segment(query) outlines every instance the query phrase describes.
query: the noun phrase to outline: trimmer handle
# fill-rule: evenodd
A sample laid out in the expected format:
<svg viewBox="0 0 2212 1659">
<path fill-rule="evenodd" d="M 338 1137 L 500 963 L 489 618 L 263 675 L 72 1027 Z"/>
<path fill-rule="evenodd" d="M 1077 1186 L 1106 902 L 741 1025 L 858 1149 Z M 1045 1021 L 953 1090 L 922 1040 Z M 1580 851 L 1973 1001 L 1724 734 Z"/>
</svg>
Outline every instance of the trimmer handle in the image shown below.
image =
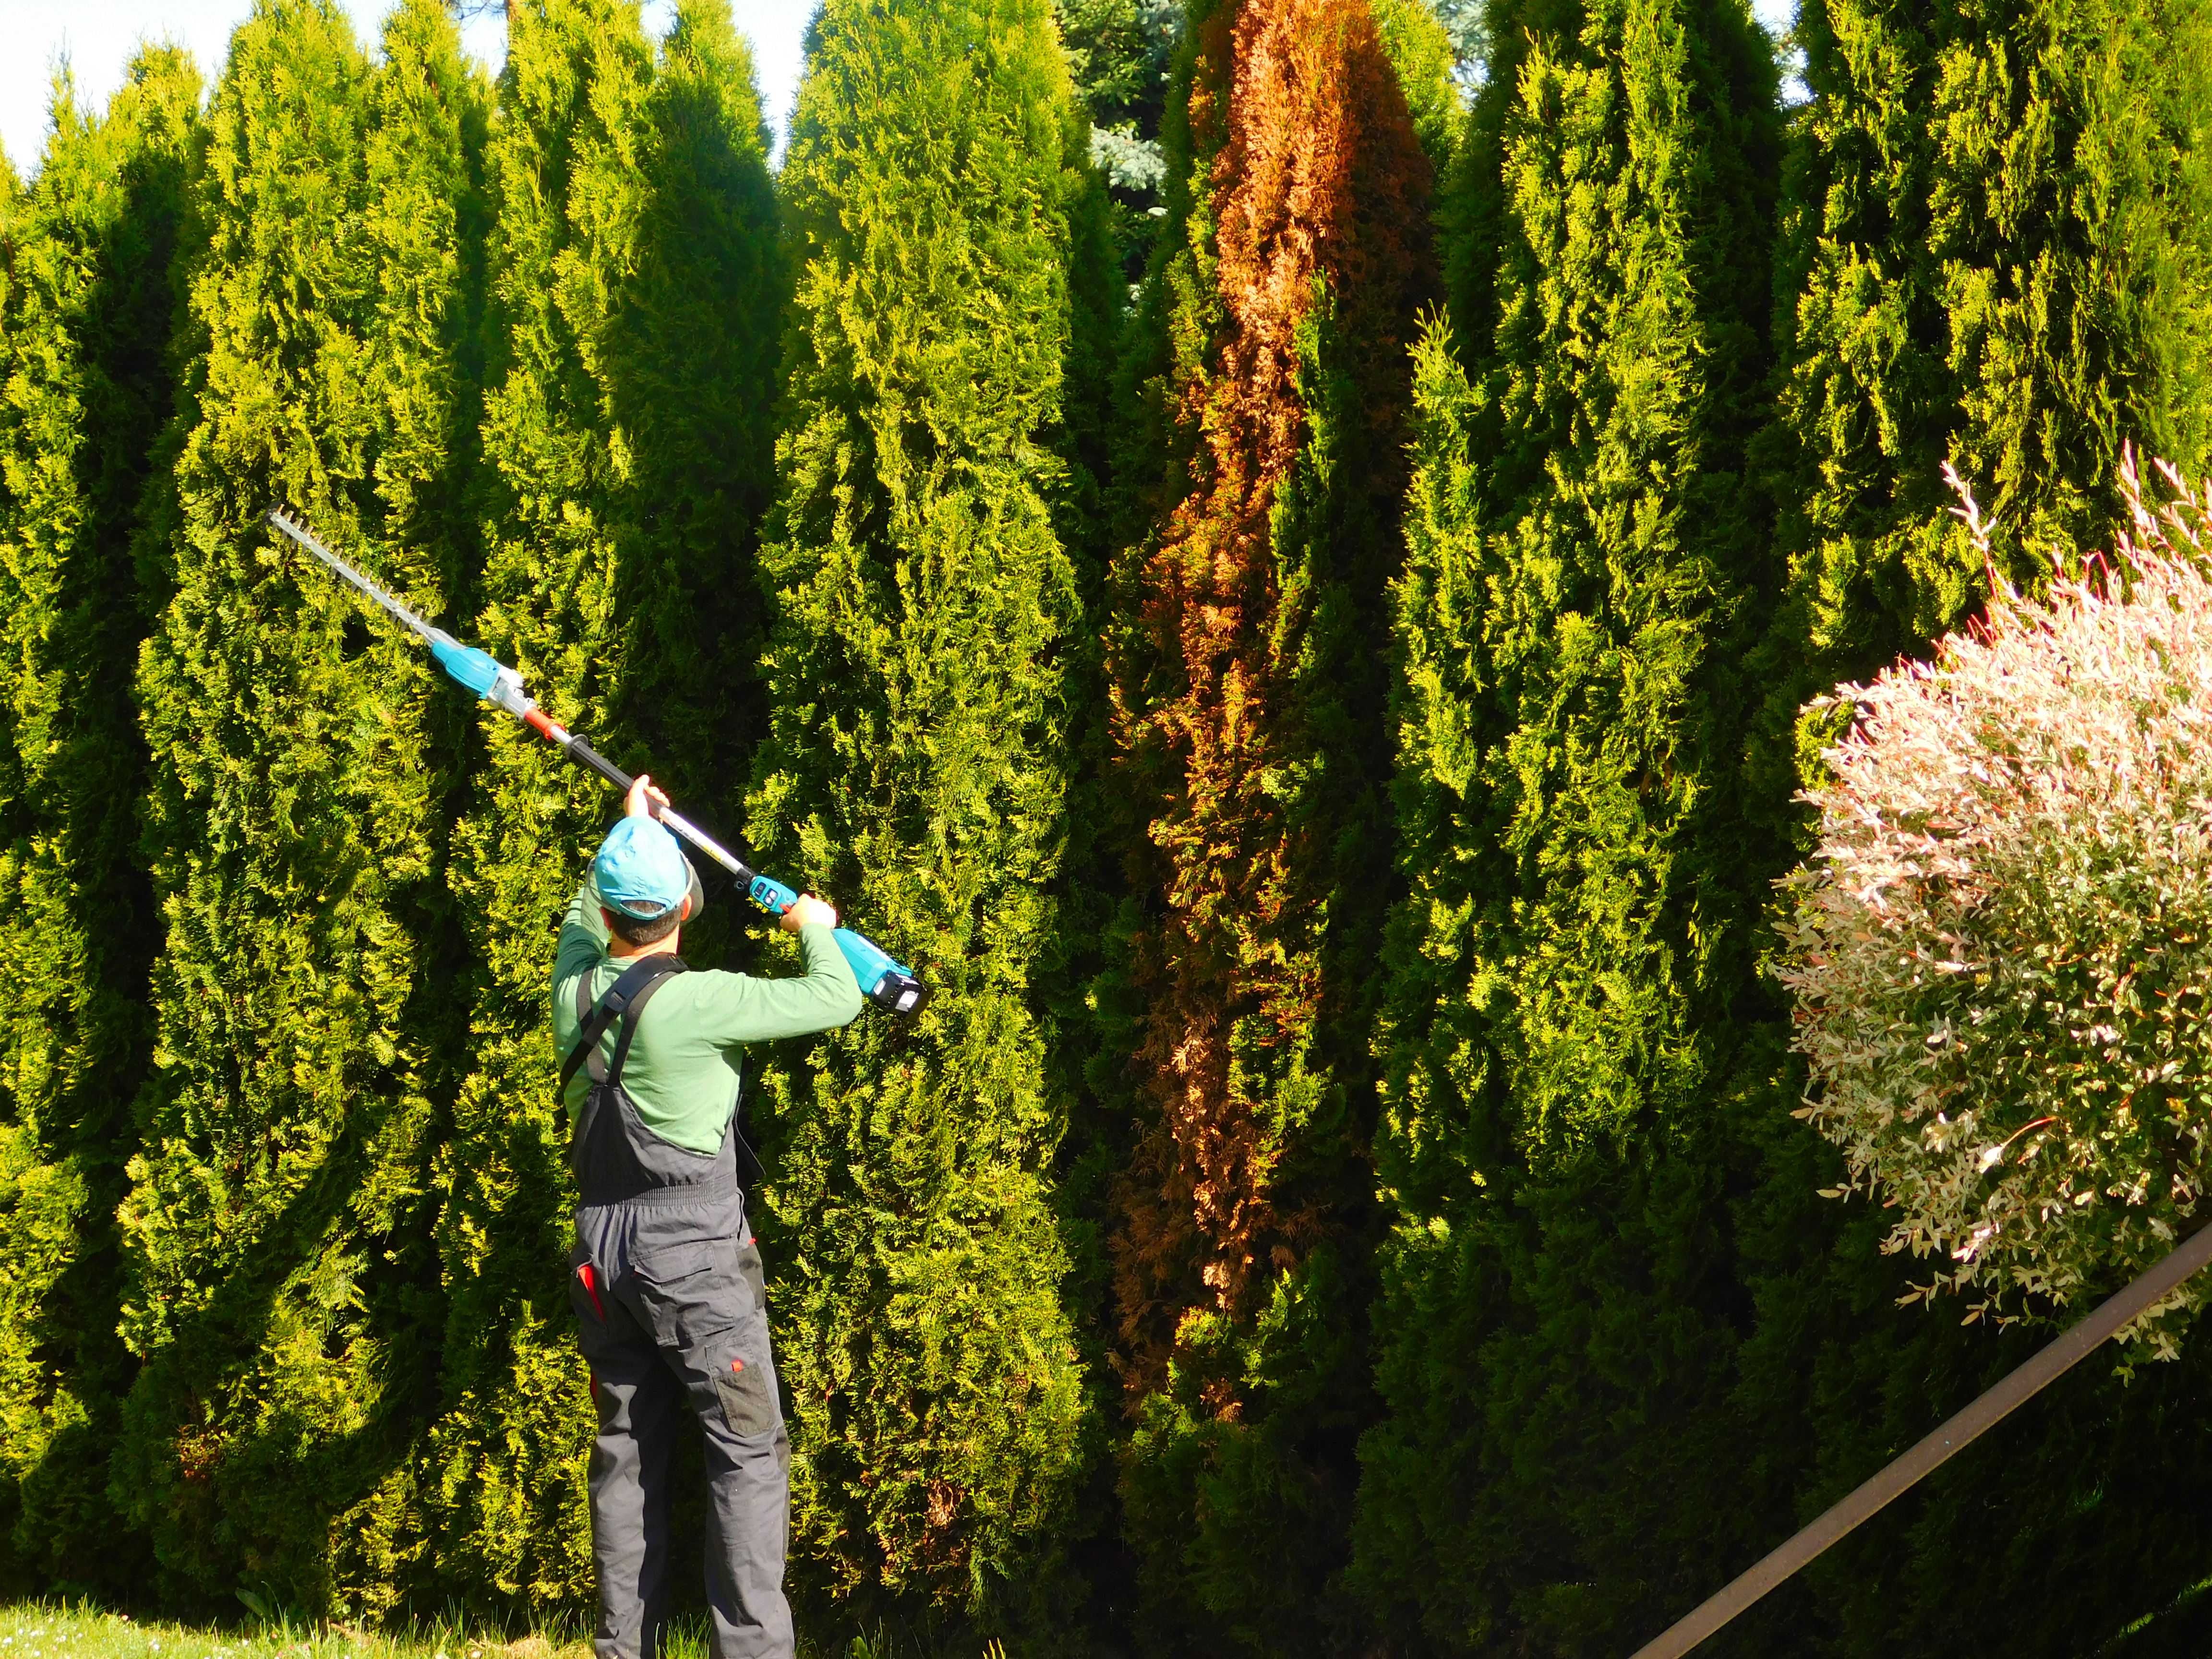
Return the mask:
<svg viewBox="0 0 2212 1659">
<path fill-rule="evenodd" d="M 862 935 L 841 927 L 832 930 L 836 943 L 852 969 L 864 995 L 882 1008 L 908 1016 L 920 1011 L 927 992 L 915 975 Z M 747 885 L 748 896 L 765 912 L 781 917 L 796 902 L 799 894 L 783 883 L 756 872 Z"/>
</svg>

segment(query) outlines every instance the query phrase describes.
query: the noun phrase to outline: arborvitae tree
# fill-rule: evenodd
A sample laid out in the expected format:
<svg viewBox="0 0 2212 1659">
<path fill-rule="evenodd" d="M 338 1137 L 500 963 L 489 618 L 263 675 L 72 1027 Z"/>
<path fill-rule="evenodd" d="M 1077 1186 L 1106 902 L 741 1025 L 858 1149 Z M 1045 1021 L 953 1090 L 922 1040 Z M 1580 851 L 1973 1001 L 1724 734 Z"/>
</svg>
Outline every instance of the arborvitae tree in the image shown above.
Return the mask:
<svg viewBox="0 0 2212 1659">
<path fill-rule="evenodd" d="M 648 143 L 640 158 L 644 194 L 630 274 L 606 339 L 605 416 L 630 447 L 627 522 L 656 545 L 650 562 L 634 562 L 617 595 L 617 612 L 634 640 L 649 642 L 653 674 L 623 689 L 619 715 L 656 765 L 666 753 L 708 816 L 734 824 L 745 760 L 765 723 L 756 683 L 765 631 L 754 571 L 759 525 L 775 496 L 776 393 L 781 385 L 781 326 L 789 286 L 767 158 L 769 144 L 748 46 L 733 27 L 727 0 L 693 0 L 664 42 L 646 116 Z"/>
<path fill-rule="evenodd" d="M 130 1106 L 147 1062 L 146 972 L 155 929 L 144 882 L 131 859 L 145 757 L 130 695 L 130 669 L 147 629 L 131 549 L 131 525 L 176 396 L 170 346 L 189 232 L 200 78 L 186 56 L 153 47 L 137 55 L 103 118 L 81 112 L 66 76 L 57 84 L 52 137 L 36 182 L 6 236 L 8 363 L 0 409 L 0 941 L 26 969 L 0 988 L 0 1489 L 9 1564 L 42 1588 L 125 1585 L 136 1561 L 118 1547 L 105 1474 L 127 1361 L 115 1334 L 119 1293 L 113 1218 L 131 1140 Z"/>
<path fill-rule="evenodd" d="M 1154 241 L 1168 216 L 1164 208 L 1169 159 L 1160 142 L 1178 77 L 1176 64 L 1187 8 L 1186 0 L 1054 0 L 1077 94 L 1092 125 L 1090 155 L 1108 189 L 1109 224 L 1120 264 L 1133 283 L 1148 270 Z M 1449 67 L 1480 0 L 1379 0 L 1371 7 L 1400 65 L 1409 97 L 1447 109 L 1455 102 L 1449 79 L 1432 76 L 1431 55 Z M 1416 118 L 1427 142 L 1431 128 L 1417 107 Z M 1442 31 L 1425 27 L 1434 21 L 1445 24 Z"/>
<path fill-rule="evenodd" d="M 751 62 L 721 0 L 684 4 L 656 67 L 635 0 L 532 0 L 514 9 L 490 158 L 492 307 L 483 441 L 486 560 L 471 639 L 518 669 L 553 715 L 668 788 L 702 824 L 733 820 L 760 629 L 750 587 L 755 521 L 772 492 L 775 374 L 785 289 Z M 456 834 L 452 884 L 462 900 L 477 979 L 469 1060 L 441 1171 L 439 1241 L 451 1294 L 442 1412 L 433 1437 L 439 1568 L 447 1589 L 543 1605 L 584 1601 L 592 1584 L 584 1476 L 593 1418 L 561 1273 L 573 1200 L 545 1003 L 554 928 L 615 808 L 601 784 L 502 716 L 489 716 L 470 808 Z M 725 896 L 683 942 L 688 959 L 714 965 L 739 901 Z"/>
<path fill-rule="evenodd" d="M 1407 101 L 1409 116 L 1432 169 L 1431 212 L 1433 218 L 1438 193 L 1435 187 L 1447 174 L 1456 152 L 1465 114 L 1463 97 L 1455 83 L 1460 48 L 1443 9 L 1427 0 L 1369 0 L 1369 5 Z"/>
<path fill-rule="evenodd" d="M 1781 141 L 1772 47 L 1740 0 L 1527 0 L 1492 8 L 1492 57 L 1452 188 L 1453 319 L 1432 324 L 1417 351 L 1418 445 L 1395 624 L 1400 865 L 1413 890 L 1389 929 L 1377 1165 L 1392 1224 L 1376 1317 L 1377 1378 L 1389 1415 L 1363 1445 L 1359 1582 L 1378 1609 L 1446 1651 L 1585 1652 L 1626 1647 L 1654 1632 L 1654 1607 L 1711 1578 L 1739 1519 L 1719 1493 L 1752 1454 L 1726 1415 L 1741 1300 L 1729 1241 L 1731 1099 L 1772 1074 L 1779 1058 L 1755 973 L 1764 881 L 1774 860 L 1747 831 L 1740 779 L 1749 652 L 1766 619 L 1770 538 L 1746 472 L 1768 365 L 1769 229 Z"/>
<path fill-rule="evenodd" d="M 411 1447 L 434 1395 L 440 1319 L 428 1186 L 448 988 L 431 970 L 445 910 L 441 828 L 455 755 L 430 710 L 446 701 L 414 645 L 266 532 L 262 510 L 284 499 L 427 615 L 444 613 L 459 560 L 454 532 L 473 401 L 462 369 L 468 149 L 483 100 L 437 0 L 406 0 L 386 29 L 386 66 L 376 71 L 331 0 L 264 0 L 238 32 L 210 115 L 205 210 L 211 242 L 191 284 L 193 349 L 165 538 L 149 555 L 167 594 L 137 680 L 153 762 L 145 838 L 167 938 L 153 977 L 157 1045 L 121 1220 L 129 1268 L 121 1332 L 143 1364 L 127 1398 L 110 1491 L 131 1519 L 149 1530 L 171 1595 L 228 1600 L 243 1580 L 313 1612 L 391 1602 L 414 1498 Z"/>
<path fill-rule="evenodd" d="M 1051 1617 L 1089 1416 L 1064 1285 L 1069 1267 L 1050 1180 L 1066 1103 L 1049 1088 L 1034 960 L 1052 940 L 1068 769 L 1064 670 L 1082 623 L 1077 568 L 1060 535 L 1072 318 L 1070 217 L 1086 186 L 1084 141 L 1047 0 L 830 0 L 814 24 L 783 182 L 799 270 L 780 499 L 763 562 L 778 610 L 766 668 L 772 731 L 757 765 L 748 822 L 763 858 L 835 896 L 854 922 L 916 963 L 936 999 L 910 1025 L 875 1014 L 770 1074 L 769 1188 L 760 1224 L 779 1286 L 780 1361 L 793 1401 L 795 1548 L 805 1587 L 888 1609 L 949 1606 L 985 1622 Z"/>
<path fill-rule="evenodd" d="M 1784 660 L 1807 659 L 1779 688 L 1790 711 L 1804 693 L 1863 675 L 1959 622 L 1981 592 L 1983 558 L 1954 517 L 1940 465 L 1952 459 L 1997 525 L 2002 575 L 2033 586 L 2061 558 L 2096 546 L 2112 508 L 2114 473 L 2125 441 L 2197 471 L 2212 439 L 2212 155 L 2205 148 L 2208 21 L 2199 1 L 1812 0 L 1797 27 L 1808 90 L 1784 210 L 1782 306 L 1791 337 L 1774 460 L 1791 582 Z"/>
<path fill-rule="evenodd" d="M 1790 833 L 1804 833 L 1790 798 L 1836 714 L 1798 719 L 1804 699 L 1923 646 L 1978 605 L 1984 562 L 1954 520 L 1939 468 L 1950 458 L 1996 520 L 1999 573 L 2027 586 L 2105 540 L 2123 442 L 2203 471 L 2212 441 L 2212 252 L 2211 40 L 2201 3 L 2057 3 L 2053 0 L 1808 0 L 1797 25 L 1809 93 L 1784 187 L 1779 298 L 1790 347 L 1771 459 L 1790 581 L 1759 672 L 1770 699 L 1754 756 L 1758 803 Z M 2212 1343 L 2197 1332 L 2178 1361 L 2122 1379 L 2094 1361 L 2051 1391 L 1997 1443 L 1972 1453 L 1814 1571 L 1795 1628 L 1828 1652 L 2058 1656 L 2099 1650 L 2116 1632 L 2170 1607 L 2117 1653 L 2185 1651 L 2202 1645 L 2199 1559 L 2166 1522 L 2212 1473 L 2212 1431 L 2190 1407 L 2212 1370 Z M 1817 1196 L 1838 1182 L 1833 1153 L 1786 1115 L 1801 1083 L 1786 1074 L 1762 1115 L 1768 1168 L 1738 1221 L 1759 1333 L 1745 1350 L 1737 1417 L 1761 1442 L 1766 1526 L 1722 1575 L 1892 1457 L 2046 1339 L 1896 1306 L 1917 1266 L 1879 1257 L 1887 1216 Z"/>
<path fill-rule="evenodd" d="M 1143 1561 L 1149 1638 L 1163 1645 L 1293 1651 L 1334 1639 L 1319 1612 L 1346 1551 L 1356 1436 L 1366 1413 L 1363 1335 L 1373 1069 L 1366 1054 L 1372 963 L 1390 869 L 1382 656 L 1386 586 L 1398 562 L 1407 343 L 1430 288 L 1429 161 L 1375 11 L 1361 0 L 1227 0 L 1193 6 L 1185 68 L 1169 121 L 1169 228 L 1141 304 L 1128 491 L 1134 535 L 1115 572 L 1109 641 L 1129 897 L 1120 925 L 1127 962 L 1100 985 L 1109 1057 L 1093 1073 L 1104 1088 L 1135 1080 L 1133 1140 L 1112 1219 L 1120 1366 L 1133 1426 L 1122 1470 L 1130 1540 Z M 1417 104 L 1448 107 L 1441 43 L 1429 53 Z"/>
</svg>

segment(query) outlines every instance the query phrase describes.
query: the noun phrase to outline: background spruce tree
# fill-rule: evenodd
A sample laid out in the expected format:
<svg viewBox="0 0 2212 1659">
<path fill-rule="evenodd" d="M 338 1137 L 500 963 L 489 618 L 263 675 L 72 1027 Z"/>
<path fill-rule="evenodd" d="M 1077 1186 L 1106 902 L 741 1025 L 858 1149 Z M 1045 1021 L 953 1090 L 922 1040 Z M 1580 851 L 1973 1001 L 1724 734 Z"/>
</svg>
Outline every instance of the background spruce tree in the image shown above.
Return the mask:
<svg viewBox="0 0 2212 1659">
<path fill-rule="evenodd" d="M 148 1060 L 147 963 L 155 930 L 144 880 L 131 858 L 145 765 L 127 672 L 147 628 L 131 545 L 133 521 L 176 397 L 171 340 L 193 237 L 190 191 L 198 135 L 198 72 L 180 52 L 149 47 L 137 55 L 104 115 L 82 111 L 66 75 L 56 82 L 51 137 L 36 179 L 7 232 L 0 404 L 0 942 L 21 969 L 0 987 L 0 1462 L 7 1558 L 18 1588 L 126 1589 L 141 1560 L 118 1541 L 105 1476 L 127 1359 L 115 1335 L 118 1296 L 114 1215 L 131 1139 L 130 1107 Z"/>
<path fill-rule="evenodd" d="M 454 757 L 428 710 L 443 698 L 415 648 L 264 532 L 261 510 L 283 498 L 429 616 L 445 614 L 458 560 L 453 533 L 471 401 L 456 336 L 466 310 L 461 242 L 477 91 L 436 0 L 407 0 L 386 29 L 386 67 L 373 70 L 341 10 L 325 0 L 264 0 L 238 32 L 210 112 L 206 191 L 210 245 L 191 284 L 192 361 L 171 503 L 152 578 L 168 590 L 137 678 L 153 769 L 145 838 L 167 937 L 153 976 L 157 1047 L 121 1220 L 129 1267 L 121 1334 L 143 1364 L 127 1397 L 110 1490 L 130 1519 L 151 1533 L 168 1595 L 227 1601 L 242 1579 L 261 1580 L 281 1602 L 318 1612 L 390 1605 L 415 1532 L 412 1448 L 434 1384 L 439 1311 L 428 1178 L 441 1090 L 436 940 L 443 919 L 442 811 Z"/>
<path fill-rule="evenodd" d="M 684 4 L 656 63 L 635 0 L 532 0 L 514 10 L 490 161 L 492 310 L 483 445 L 487 550 L 471 639 L 519 668 L 540 702 L 619 761 L 651 774 L 708 828 L 735 817 L 738 757 L 749 732 L 759 626 L 749 589 L 755 520 L 772 490 L 775 375 L 784 287 L 752 64 L 721 0 Z M 463 905 L 477 980 L 467 1076 L 440 1166 L 439 1243 L 451 1296 L 442 1407 L 433 1437 L 440 1578 L 450 1591 L 544 1607 L 583 1602 L 592 1584 L 584 1477 L 592 1416 L 561 1272 L 573 1201 L 545 1002 L 555 927 L 617 805 L 599 783 L 502 717 L 489 716 L 451 875 Z M 690 961 L 716 966 L 741 901 L 725 892 L 683 942 Z"/>
<path fill-rule="evenodd" d="M 1063 377 L 1099 275 L 1068 269 L 1079 251 L 1102 264 L 1104 246 L 1079 221 L 1089 186 L 1080 125 L 1046 0 L 831 0 L 815 21 L 783 183 L 799 276 L 779 501 L 763 563 L 778 613 L 765 670 L 773 725 L 756 766 L 748 823 L 763 857 L 833 895 L 859 925 L 921 969 L 936 999 L 911 1026 L 872 1015 L 769 1074 L 770 1182 L 760 1224 L 778 1291 L 780 1358 L 794 1406 L 794 1551 L 805 1589 L 880 1610 L 959 1609 L 987 1626 L 1058 1619 L 1073 1486 L 1088 1452 L 1087 1402 L 1065 1297 L 1069 1265 L 1051 1178 L 1067 1103 L 1051 1086 L 1033 959 L 1052 945 L 1069 763 L 1065 673 L 1082 656 L 1080 572 L 1066 545 L 1070 393 Z"/>
<path fill-rule="evenodd" d="M 1376 1376 L 1389 1414 L 1364 1443 L 1358 1578 L 1380 1614 L 1443 1651 L 1600 1652 L 1655 1633 L 1654 1607 L 1717 1585 L 1741 1517 L 1717 1496 L 1752 1453 L 1727 1415 L 1741 1302 L 1726 1200 L 1747 1155 L 1730 1140 L 1731 1101 L 1774 1073 L 1779 1046 L 1754 975 L 1764 882 L 1777 858 L 1747 831 L 1740 777 L 1748 652 L 1766 621 L 1770 541 L 1746 463 L 1767 369 L 1769 229 L 1781 140 L 1771 47 L 1741 0 L 1533 0 L 1491 8 L 1492 57 L 1452 187 L 1453 304 L 1418 348 L 1416 459 L 1396 620 L 1399 862 L 1412 890 L 1389 930 L 1376 1164 L 1391 1218 L 1376 1324 Z"/>
<path fill-rule="evenodd" d="M 1790 343 L 1778 423 L 1770 442 L 1790 582 L 1759 672 L 1772 691 L 1753 756 L 1757 799 L 1790 835 L 1806 834 L 1791 795 L 1834 717 L 1796 718 L 1803 699 L 1922 647 L 1979 605 L 1983 564 L 1949 516 L 1939 465 L 1952 459 L 1997 520 L 2000 573 L 2033 589 L 2060 560 L 2105 544 L 2122 444 L 2203 470 L 2212 412 L 2206 378 L 2212 44 L 2201 3 L 2055 5 L 2017 0 L 1819 1 L 1798 21 L 1810 101 L 1796 137 L 1783 206 L 1781 306 Z M 2212 1345 L 2195 1334 L 2177 1362 L 2123 1377 L 2093 1362 L 2063 1381 L 1984 1453 L 1980 1448 L 1808 1574 L 1792 1616 L 1823 1651 L 2040 1655 L 2190 1651 L 2207 1635 L 2197 1553 L 2160 1522 L 2212 1473 L 2212 1437 L 2188 1406 L 2212 1376 Z M 1838 1178 L 1833 1153 L 1786 1115 L 1802 1085 L 1786 1073 L 1765 1113 L 1765 1179 L 1737 1217 L 1759 1329 L 1745 1350 L 1737 1413 L 1764 1441 L 1769 1535 L 1778 1536 L 1883 1463 L 2047 1340 L 2047 1331 L 1969 1327 L 1895 1305 L 1911 1273 L 1877 1254 L 1881 1216 L 1817 1196 Z"/>
<path fill-rule="evenodd" d="M 1126 1540 L 1141 1559 L 1146 1639 L 1174 1650 L 1299 1651 L 1342 1639 L 1324 1611 L 1345 1553 L 1356 1436 L 1367 1412 L 1363 1340 L 1371 1087 L 1366 993 L 1389 867 L 1380 653 L 1385 586 L 1397 562 L 1407 343 L 1430 285 L 1429 159 L 1410 103 L 1449 111 L 1442 32 L 1425 15 L 1391 15 L 1418 75 L 1404 82 L 1368 5 L 1249 0 L 1193 7 L 1168 129 L 1168 222 L 1139 311 L 1126 495 L 1131 540 L 1114 574 L 1109 644 L 1127 897 L 1117 926 L 1122 960 L 1100 980 L 1101 1087 L 1134 1114 L 1113 1204 L 1116 1353 L 1131 1424 L 1121 1461 Z"/>
<path fill-rule="evenodd" d="M 1167 164 L 1160 141 L 1173 76 L 1173 64 L 1185 8 L 1182 0 L 1055 0 L 1054 9 L 1078 102 L 1090 120 L 1089 155 L 1104 191 L 1108 209 L 1105 217 L 1118 266 L 1126 283 L 1135 283 L 1145 272 L 1163 216 L 1159 212 Z"/>
</svg>

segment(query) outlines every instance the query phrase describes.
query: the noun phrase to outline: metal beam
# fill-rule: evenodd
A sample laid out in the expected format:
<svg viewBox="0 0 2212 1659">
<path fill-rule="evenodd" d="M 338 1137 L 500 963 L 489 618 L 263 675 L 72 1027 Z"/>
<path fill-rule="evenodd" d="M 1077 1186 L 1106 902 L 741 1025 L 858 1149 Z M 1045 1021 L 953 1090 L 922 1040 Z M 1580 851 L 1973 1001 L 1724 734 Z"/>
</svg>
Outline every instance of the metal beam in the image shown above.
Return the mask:
<svg viewBox="0 0 2212 1659">
<path fill-rule="evenodd" d="M 1632 1659 L 1680 1659 L 2039 1392 L 2212 1261 L 2212 1224 L 2197 1231 L 2160 1261 L 1756 1564 L 1636 1652 Z"/>
</svg>

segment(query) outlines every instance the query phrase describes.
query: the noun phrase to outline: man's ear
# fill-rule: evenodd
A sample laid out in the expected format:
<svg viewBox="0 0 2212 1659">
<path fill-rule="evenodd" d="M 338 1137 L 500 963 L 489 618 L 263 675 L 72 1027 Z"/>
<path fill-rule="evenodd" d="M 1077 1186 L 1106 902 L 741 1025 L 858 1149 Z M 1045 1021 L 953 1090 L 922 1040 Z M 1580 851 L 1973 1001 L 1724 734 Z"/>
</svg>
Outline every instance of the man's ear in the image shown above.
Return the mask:
<svg viewBox="0 0 2212 1659">
<path fill-rule="evenodd" d="M 602 904 L 600 909 L 603 923 L 610 933 L 613 933 L 613 925 L 616 919 L 614 914 Z"/>
<path fill-rule="evenodd" d="M 679 915 L 679 923 L 688 920 L 691 911 L 691 901 L 688 891 L 681 902 Z"/>
</svg>

